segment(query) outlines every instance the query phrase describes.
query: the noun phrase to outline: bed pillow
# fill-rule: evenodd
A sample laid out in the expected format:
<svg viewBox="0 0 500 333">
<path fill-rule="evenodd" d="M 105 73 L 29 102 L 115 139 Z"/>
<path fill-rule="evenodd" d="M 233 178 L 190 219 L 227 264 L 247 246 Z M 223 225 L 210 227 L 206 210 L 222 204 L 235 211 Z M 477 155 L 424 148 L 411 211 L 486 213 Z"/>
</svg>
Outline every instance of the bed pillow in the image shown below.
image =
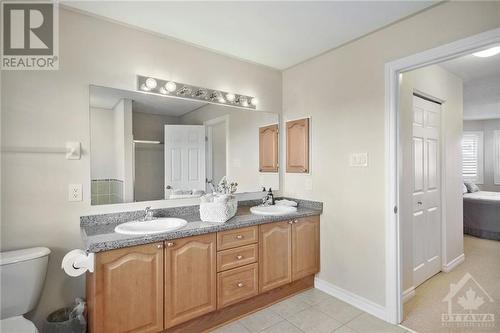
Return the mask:
<svg viewBox="0 0 500 333">
<path fill-rule="evenodd" d="M 468 190 L 465 184 L 463 182 L 462 187 L 462 192 L 463 194 L 468 193 Z"/>
<path fill-rule="evenodd" d="M 479 190 L 479 189 L 477 185 L 471 182 L 466 182 L 465 185 L 466 186 L 469 193 L 471 193 L 478 192 Z"/>
</svg>

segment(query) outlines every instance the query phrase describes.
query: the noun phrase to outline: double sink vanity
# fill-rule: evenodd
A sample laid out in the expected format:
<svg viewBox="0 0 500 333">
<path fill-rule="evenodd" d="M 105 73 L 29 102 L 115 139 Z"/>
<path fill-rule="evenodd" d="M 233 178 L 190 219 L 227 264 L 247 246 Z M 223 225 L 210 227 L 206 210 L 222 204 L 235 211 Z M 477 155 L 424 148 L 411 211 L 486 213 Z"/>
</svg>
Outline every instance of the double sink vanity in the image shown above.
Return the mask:
<svg viewBox="0 0 500 333">
<path fill-rule="evenodd" d="M 183 200 L 179 207 L 84 216 L 80 220 L 86 251 L 93 262 L 93 272 L 87 272 L 87 293 L 89 333 L 111 333 L 204 332 L 270 305 L 313 286 L 320 265 L 319 242 L 321 203 L 292 199 L 298 204 L 285 200 L 276 206 L 272 189 L 279 190 L 281 173 L 309 173 L 309 118 L 298 119 L 280 123 L 280 110 L 260 110 L 256 97 L 217 90 L 156 78 L 137 75 L 137 90 L 126 90 L 93 85 L 89 87 L 90 138 L 90 202 L 92 206 L 106 205 L 98 211 L 108 211 L 108 205 L 117 204 L 128 210 L 127 204 L 141 202 Z M 236 195 L 244 193 L 254 198 L 267 193 L 263 200 L 236 201 Z M 286 147 L 283 158 L 280 151 L 285 142 Z M 286 133 L 280 137 L 280 128 Z"/>
<path fill-rule="evenodd" d="M 284 206 L 258 206 L 256 201 L 241 201 L 236 216 L 224 223 L 200 222 L 198 206 L 190 206 L 154 210 L 155 220 L 141 222 L 144 215 L 141 211 L 88 216 L 81 217 L 81 226 L 87 252 L 95 253 L 95 267 L 93 273 L 87 273 L 87 299 L 89 310 L 89 331 L 94 333 L 135 332 L 203 332 L 260 309 L 313 286 L 314 276 L 319 270 L 319 216 L 322 211 L 322 203 L 295 199 L 299 203 L 297 209 Z M 131 220 L 133 224 L 146 223 L 146 229 L 158 222 L 167 226 L 178 223 L 175 230 L 166 231 L 138 232 L 137 225 L 120 234 L 120 226 L 126 226 Z"/>
</svg>

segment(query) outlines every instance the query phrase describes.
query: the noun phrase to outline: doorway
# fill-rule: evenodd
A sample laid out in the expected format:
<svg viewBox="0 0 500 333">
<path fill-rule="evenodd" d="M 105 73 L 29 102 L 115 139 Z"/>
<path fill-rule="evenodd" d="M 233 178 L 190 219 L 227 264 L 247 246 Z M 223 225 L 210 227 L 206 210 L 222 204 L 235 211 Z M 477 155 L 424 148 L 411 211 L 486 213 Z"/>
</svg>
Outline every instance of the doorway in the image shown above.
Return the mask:
<svg viewBox="0 0 500 333">
<path fill-rule="evenodd" d="M 404 201 L 401 191 L 401 184 L 408 180 L 402 177 L 401 170 L 402 156 L 403 152 L 399 136 L 402 116 L 399 109 L 399 104 L 401 96 L 399 91 L 402 73 L 426 66 L 431 65 L 471 53 L 476 50 L 483 50 L 494 44 L 500 44 L 500 29 L 496 29 L 445 45 L 405 58 L 394 61 L 386 64 L 386 118 L 387 122 L 386 133 L 386 155 L 388 166 L 387 174 L 388 184 L 387 198 L 386 247 L 386 317 L 389 322 L 396 323 L 401 323 L 403 319 L 403 286 L 404 280 L 403 271 L 404 267 L 403 256 L 403 250 L 405 245 L 402 227 L 405 219 L 401 214 Z M 446 265 L 442 265 L 441 269 L 452 269 L 463 261 L 463 255 L 447 261 Z M 443 245 L 440 250 L 443 260 L 448 258 L 447 248 Z M 443 236 L 447 235 L 449 231 L 446 226 L 441 229 Z M 443 215 L 454 211 L 443 206 Z M 441 188 L 447 188 L 448 184 L 441 182 Z M 446 170 L 446 166 L 442 168 Z"/>
</svg>

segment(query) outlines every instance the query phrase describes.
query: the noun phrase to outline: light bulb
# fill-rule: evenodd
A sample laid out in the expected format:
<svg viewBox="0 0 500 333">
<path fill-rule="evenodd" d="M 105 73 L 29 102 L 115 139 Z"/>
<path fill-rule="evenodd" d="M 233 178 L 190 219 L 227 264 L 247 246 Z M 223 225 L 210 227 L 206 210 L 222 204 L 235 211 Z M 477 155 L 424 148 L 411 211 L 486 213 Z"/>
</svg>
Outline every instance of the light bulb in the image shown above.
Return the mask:
<svg viewBox="0 0 500 333">
<path fill-rule="evenodd" d="M 174 92 L 176 89 L 176 83 L 172 81 L 170 81 L 165 84 L 166 91 L 167 90 L 169 92 Z"/>
<path fill-rule="evenodd" d="M 140 89 L 144 91 L 150 91 L 150 89 L 143 83 L 142 85 L 141 83 Z"/>
<path fill-rule="evenodd" d="M 163 94 L 167 94 L 169 93 L 165 87 L 160 87 L 159 90 L 160 93 Z"/>
<path fill-rule="evenodd" d="M 247 98 L 244 97 L 240 97 L 239 102 L 240 102 L 240 106 L 241 105 L 244 107 L 248 107 L 248 102 Z"/>
<path fill-rule="evenodd" d="M 227 93 L 226 96 L 226 100 L 230 102 L 234 102 L 235 98 L 235 95 L 231 93 Z"/>
<path fill-rule="evenodd" d="M 496 55 L 500 53 L 500 46 L 496 46 L 485 50 L 474 53 L 473 52 L 473 56 L 484 58 L 486 57 L 490 57 Z"/>
<path fill-rule="evenodd" d="M 157 81 L 153 78 L 147 78 L 145 82 L 146 87 L 151 90 L 152 89 L 156 88 L 157 86 Z"/>
<path fill-rule="evenodd" d="M 257 106 L 259 102 L 258 98 L 254 97 L 251 99 L 251 103 L 253 106 Z"/>
<path fill-rule="evenodd" d="M 223 94 L 220 94 L 217 99 L 218 99 L 218 102 L 221 103 L 225 103 L 226 101 L 222 95 Z"/>
</svg>

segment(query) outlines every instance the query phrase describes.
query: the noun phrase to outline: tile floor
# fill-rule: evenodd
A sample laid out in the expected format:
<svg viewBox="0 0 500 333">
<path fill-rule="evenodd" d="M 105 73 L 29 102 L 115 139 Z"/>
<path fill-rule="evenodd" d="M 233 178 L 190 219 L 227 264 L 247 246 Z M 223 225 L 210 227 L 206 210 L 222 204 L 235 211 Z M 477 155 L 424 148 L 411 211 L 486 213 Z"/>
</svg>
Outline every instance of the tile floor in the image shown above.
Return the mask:
<svg viewBox="0 0 500 333">
<path fill-rule="evenodd" d="M 259 332 L 266 333 L 338 333 L 402 333 L 406 332 L 403 328 L 389 324 L 327 294 L 316 289 L 312 289 L 287 299 L 213 331 L 213 333 L 255 333 Z"/>
</svg>

